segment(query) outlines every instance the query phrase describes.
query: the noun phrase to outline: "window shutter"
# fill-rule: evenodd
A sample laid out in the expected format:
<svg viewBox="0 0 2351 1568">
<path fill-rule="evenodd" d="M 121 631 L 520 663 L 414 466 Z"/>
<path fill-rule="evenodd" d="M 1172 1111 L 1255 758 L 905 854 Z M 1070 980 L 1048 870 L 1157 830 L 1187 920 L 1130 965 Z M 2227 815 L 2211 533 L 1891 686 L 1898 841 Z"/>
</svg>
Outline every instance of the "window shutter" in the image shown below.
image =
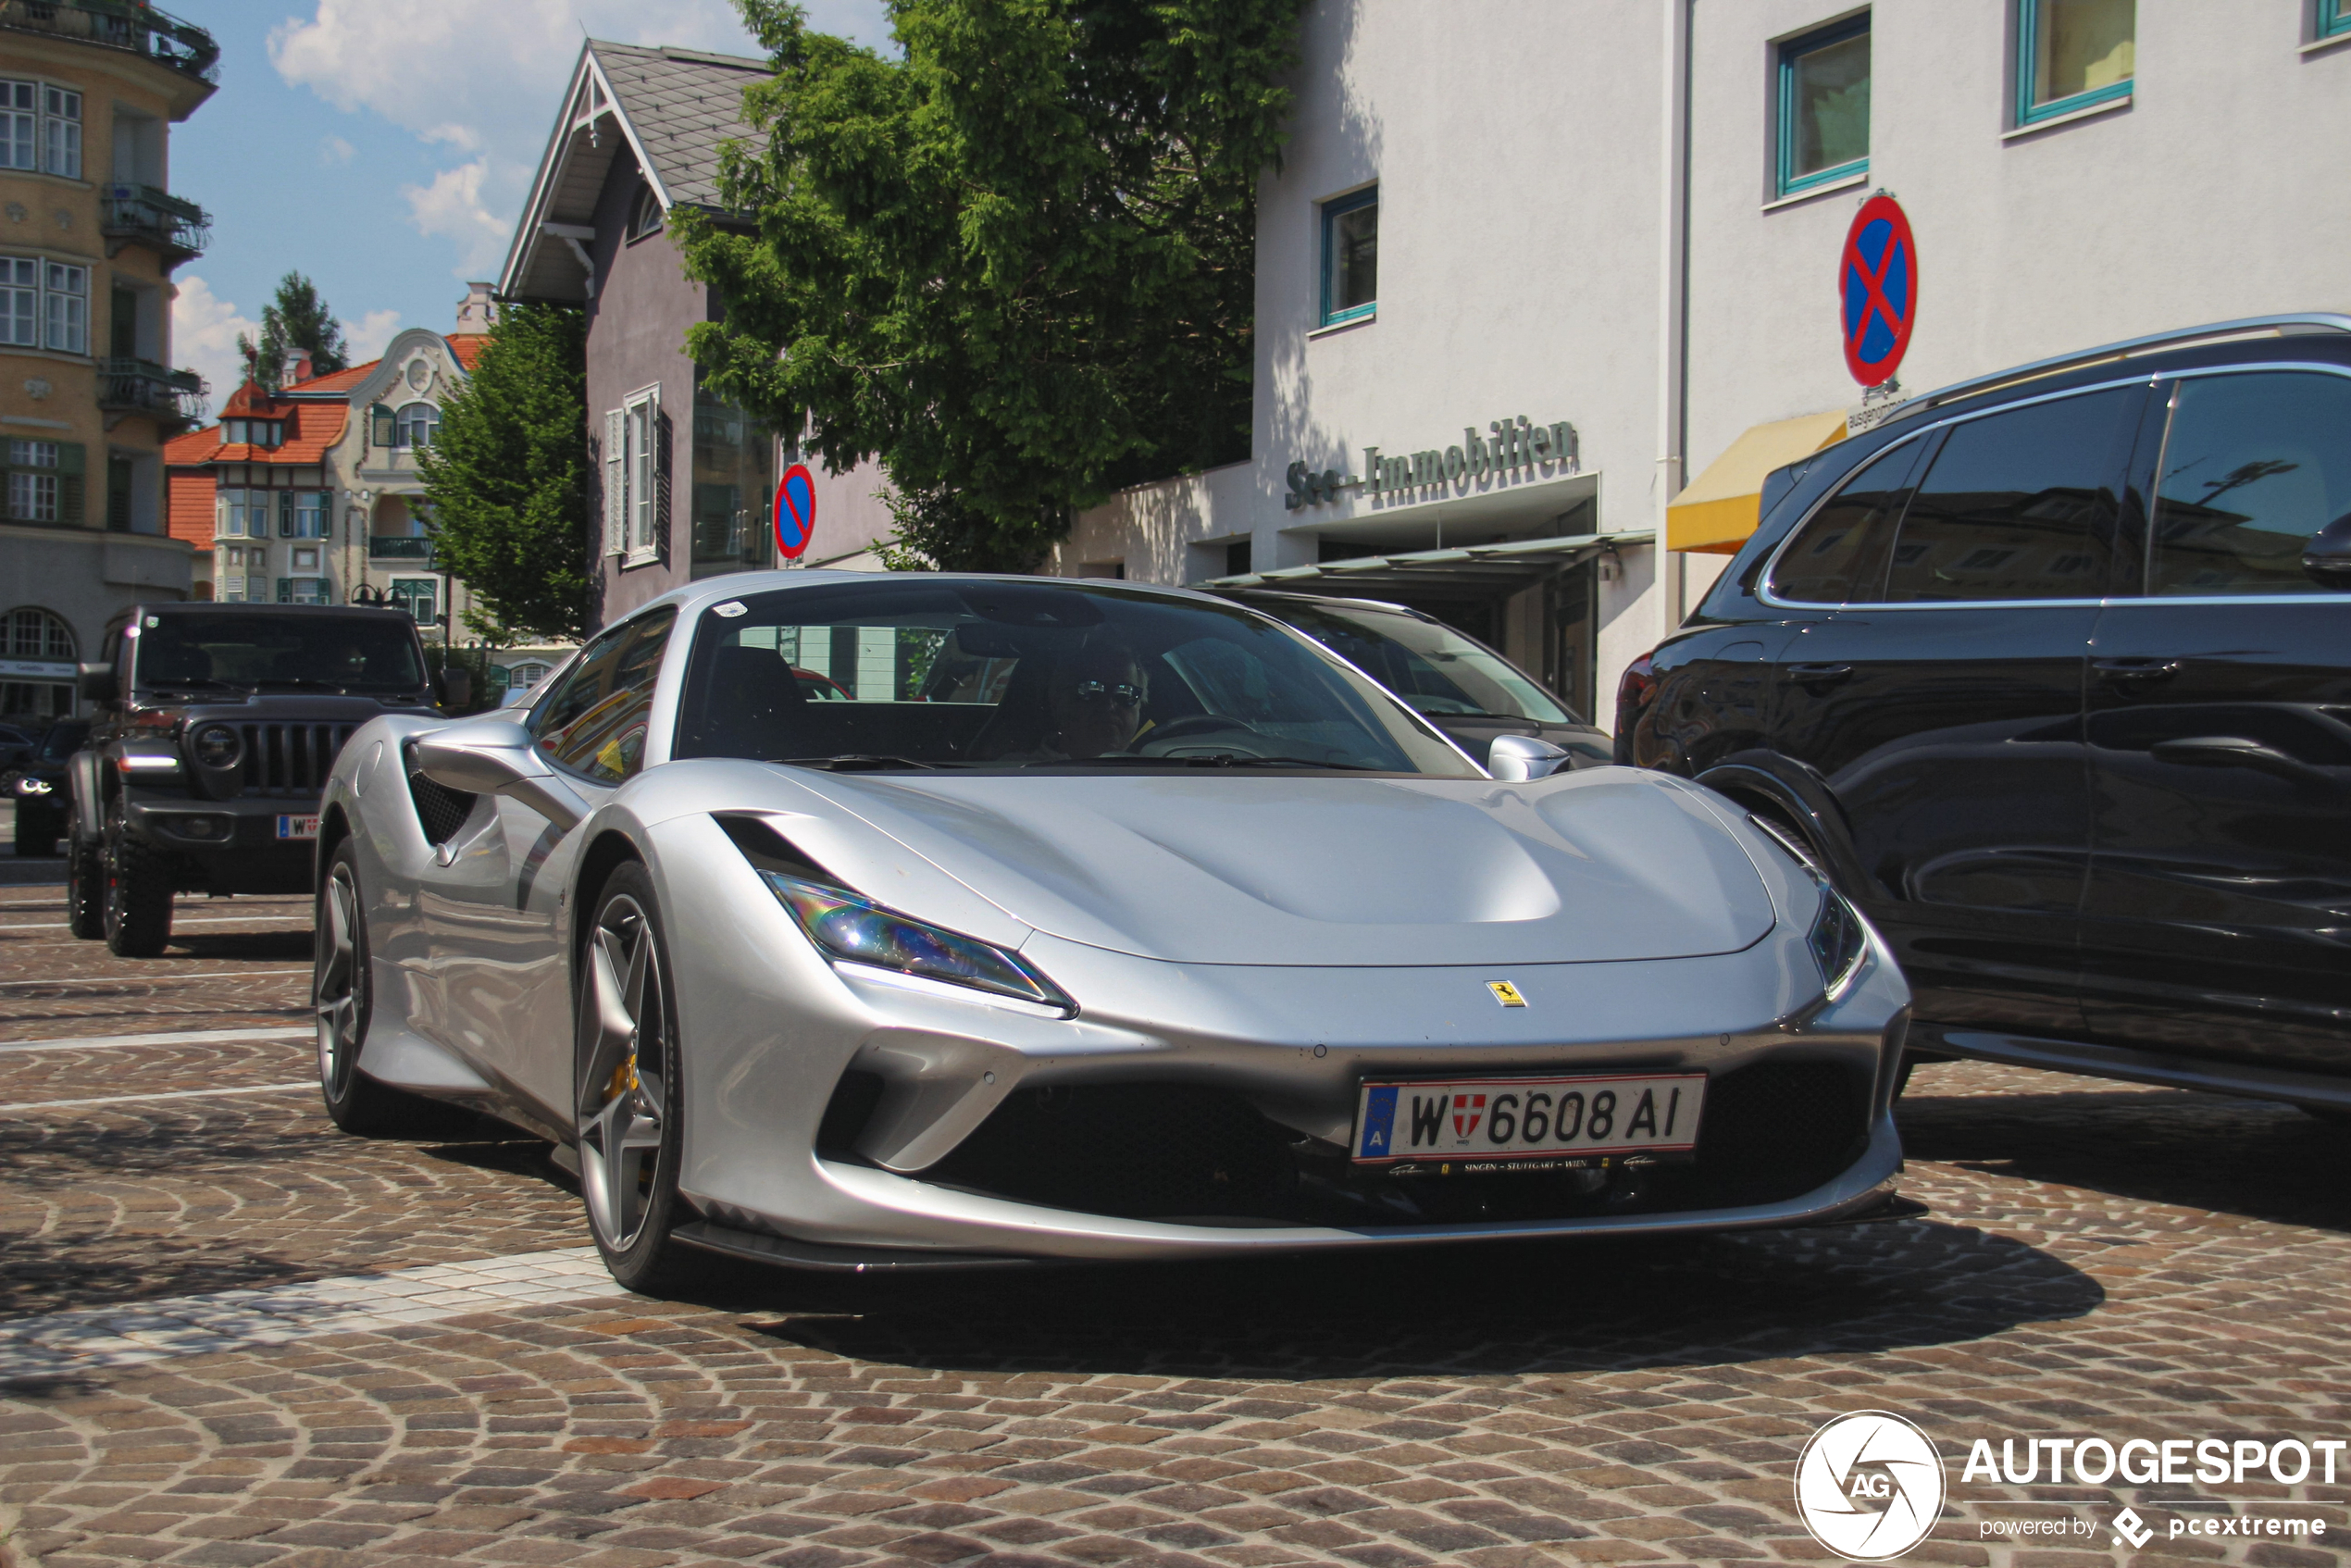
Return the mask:
<svg viewBox="0 0 2351 1568">
<path fill-rule="evenodd" d="M 395 417 L 392 409 L 381 404 L 371 405 L 371 444 L 389 449 L 394 445 L 396 438 Z"/>
<path fill-rule="evenodd" d="M 290 490 L 277 493 L 278 530 L 280 537 L 293 537 L 295 529 L 294 508 L 294 494 Z"/>
<path fill-rule="evenodd" d="M 292 579 L 280 577 L 277 581 L 277 603 L 288 604 L 292 602 Z"/>
<path fill-rule="evenodd" d="M 58 520 L 63 523 L 79 524 L 84 520 L 84 503 L 85 449 L 83 443 L 60 442 L 57 445 L 58 503 Z"/>
<path fill-rule="evenodd" d="M 666 560 L 669 554 L 669 530 L 671 516 L 671 456 L 673 434 L 667 417 L 663 413 L 657 389 L 651 405 L 649 422 L 653 433 L 653 505 L 648 543 Z"/>
<path fill-rule="evenodd" d="M 626 553 L 627 503 L 626 491 L 624 411 L 616 408 L 605 414 L 604 465 L 604 554 L 620 554 Z"/>
</svg>

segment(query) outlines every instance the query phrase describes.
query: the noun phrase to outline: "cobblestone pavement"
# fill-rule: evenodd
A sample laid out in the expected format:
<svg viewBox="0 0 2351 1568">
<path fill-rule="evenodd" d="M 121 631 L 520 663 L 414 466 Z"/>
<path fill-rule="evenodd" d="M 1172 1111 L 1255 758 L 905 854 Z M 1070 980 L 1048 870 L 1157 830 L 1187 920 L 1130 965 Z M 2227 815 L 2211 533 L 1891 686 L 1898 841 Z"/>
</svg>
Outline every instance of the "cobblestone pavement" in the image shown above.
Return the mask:
<svg viewBox="0 0 2351 1568">
<path fill-rule="evenodd" d="M 628 1298 L 594 1269 L 572 1194 L 539 1143 L 470 1125 L 441 1142 L 357 1142 L 326 1123 L 307 1079 L 300 901 L 188 902 L 170 956 L 126 964 L 65 936 L 57 888 L 0 886 L 0 1523 L 19 1562 L 279 1564 L 761 1562 L 1109 1568 L 1829 1561 L 1796 1521 L 1790 1482 L 1802 1443 L 1832 1413 L 1881 1407 L 1918 1421 L 1949 1461 L 1950 1503 L 1912 1562 L 2048 1568 L 2136 1558 L 2320 1568 L 2351 1527 L 2351 1463 L 2329 1485 L 2084 1488 L 1962 1482 L 1959 1464 L 1974 1437 L 2350 1437 L 2351 1137 L 2281 1108 L 1967 1064 L 1922 1066 L 1902 1114 L 1920 1220 L 1656 1244 L 1492 1248 L 1213 1267 L 1049 1270 L 914 1282 L 732 1276 L 692 1302 Z M 2236 1517 L 2294 1512 L 2332 1522 L 2324 1538 L 2170 1537 L 2171 1501 L 2221 1495 Z M 2144 1552 L 2115 1547 L 2109 1522 L 2126 1501 L 2158 1528 Z M 1993 1524 L 2067 1519 L 2089 1527 L 2068 1538 L 1986 1537 Z"/>
</svg>

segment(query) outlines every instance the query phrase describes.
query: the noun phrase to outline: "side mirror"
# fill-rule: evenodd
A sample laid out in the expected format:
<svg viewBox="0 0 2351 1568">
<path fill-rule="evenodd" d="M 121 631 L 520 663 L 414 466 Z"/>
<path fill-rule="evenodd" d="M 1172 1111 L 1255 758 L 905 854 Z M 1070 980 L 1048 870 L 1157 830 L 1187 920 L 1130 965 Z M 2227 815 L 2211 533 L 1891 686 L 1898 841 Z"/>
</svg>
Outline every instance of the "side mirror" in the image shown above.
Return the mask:
<svg viewBox="0 0 2351 1568">
<path fill-rule="evenodd" d="M 2307 541 L 2300 563 L 2306 574 L 2323 585 L 2341 590 L 2351 590 L 2351 513 L 2332 522 Z"/>
<path fill-rule="evenodd" d="M 436 704 L 445 710 L 468 709 L 472 704 L 472 671 L 460 666 L 450 666 L 442 669 L 435 678 L 434 686 Z"/>
<path fill-rule="evenodd" d="M 507 796 L 539 813 L 563 832 L 567 832 L 587 815 L 588 804 L 537 751 L 529 731 L 507 719 L 488 717 L 466 721 L 419 736 L 412 744 L 413 765 L 435 782 L 462 792 Z"/>
<path fill-rule="evenodd" d="M 1527 781 L 1547 778 L 1572 765 L 1572 753 L 1554 743 L 1535 737 L 1505 733 L 1491 742 L 1486 771 L 1498 781 Z"/>
<path fill-rule="evenodd" d="M 79 665 L 76 684 L 78 695 L 83 700 L 102 703 L 116 701 L 118 696 L 118 685 L 114 666 L 104 663 L 85 663 Z"/>
</svg>

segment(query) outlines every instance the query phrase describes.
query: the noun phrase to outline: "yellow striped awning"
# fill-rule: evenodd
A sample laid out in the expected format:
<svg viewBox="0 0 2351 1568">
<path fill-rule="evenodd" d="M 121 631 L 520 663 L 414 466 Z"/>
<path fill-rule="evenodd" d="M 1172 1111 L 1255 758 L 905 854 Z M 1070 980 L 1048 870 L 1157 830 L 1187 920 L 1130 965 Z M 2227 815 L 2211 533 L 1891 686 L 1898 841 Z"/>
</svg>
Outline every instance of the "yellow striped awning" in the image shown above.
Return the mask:
<svg viewBox="0 0 2351 1568">
<path fill-rule="evenodd" d="M 1845 438 L 1847 416 L 1841 411 L 1816 414 L 1750 427 L 1668 504 L 1668 546 L 1669 550 L 1734 554 L 1759 526 L 1761 482 L 1771 472 Z"/>
</svg>

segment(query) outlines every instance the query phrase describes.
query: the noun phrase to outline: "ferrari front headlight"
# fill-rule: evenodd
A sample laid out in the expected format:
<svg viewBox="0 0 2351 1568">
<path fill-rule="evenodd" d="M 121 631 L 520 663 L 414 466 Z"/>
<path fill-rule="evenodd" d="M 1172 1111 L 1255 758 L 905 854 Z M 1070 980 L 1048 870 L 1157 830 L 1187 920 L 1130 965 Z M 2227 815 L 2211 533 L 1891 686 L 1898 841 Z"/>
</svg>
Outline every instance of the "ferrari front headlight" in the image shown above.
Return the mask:
<svg viewBox="0 0 2351 1568">
<path fill-rule="evenodd" d="M 1838 1000 L 1851 985 L 1869 946 L 1866 928 L 1857 910 L 1823 880 L 1819 882 L 1822 902 L 1808 940 L 1822 977 L 1825 994 L 1830 1001 Z"/>
<path fill-rule="evenodd" d="M 879 906 L 849 890 L 762 868 L 761 877 L 818 949 L 835 961 L 860 964 L 1073 1012 L 1076 1004 L 1039 972 L 1014 954 L 981 940 L 925 923 Z"/>
</svg>

